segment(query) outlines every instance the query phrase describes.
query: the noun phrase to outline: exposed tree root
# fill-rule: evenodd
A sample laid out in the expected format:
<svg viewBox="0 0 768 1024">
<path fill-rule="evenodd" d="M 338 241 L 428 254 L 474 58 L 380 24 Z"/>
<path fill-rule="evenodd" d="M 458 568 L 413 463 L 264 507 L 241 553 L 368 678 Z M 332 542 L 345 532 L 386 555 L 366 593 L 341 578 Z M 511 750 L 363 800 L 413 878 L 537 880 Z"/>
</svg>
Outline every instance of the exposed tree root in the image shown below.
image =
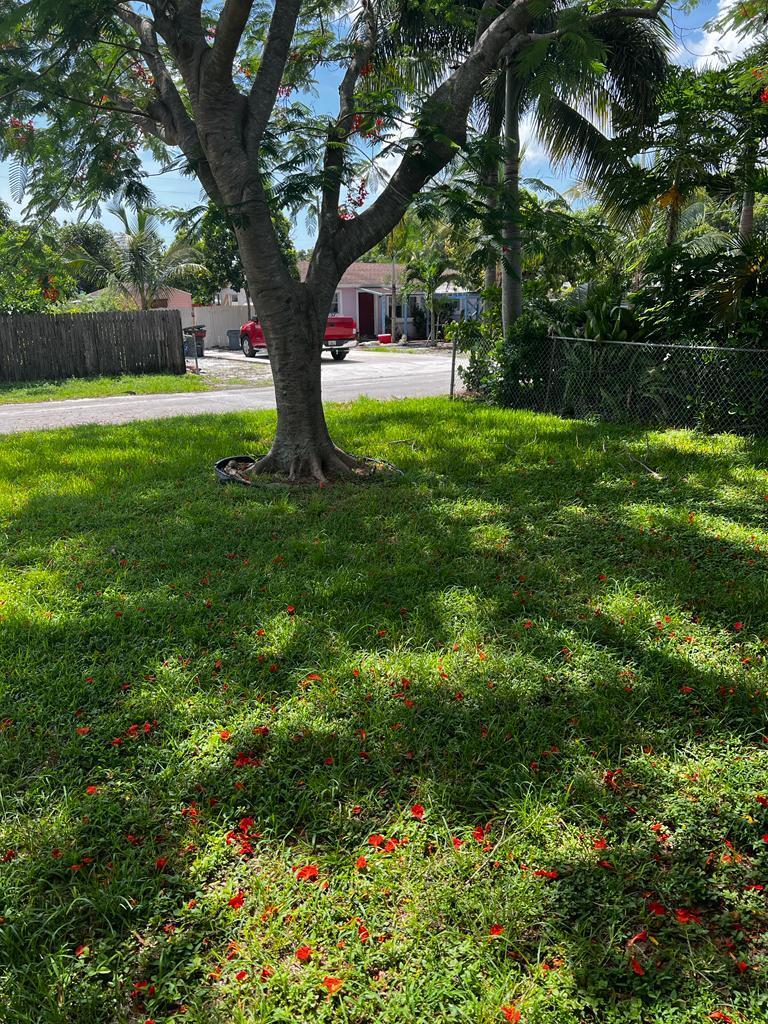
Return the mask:
<svg viewBox="0 0 768 1024">
<path fill-rule="evenodd" d="M 275 449 L 260 457 L 240 457 L 224 460 L 217 464 L 217 476 L 221 483 L 233 482 L 250 486 L 282 487 L 300 485 L 317 485 L 324 486 L 338 482 L 361 482 L 401 472 L 389 463 L 372 458 L 352 456 L 331 444 L 288 455 Z"/>
</svg>

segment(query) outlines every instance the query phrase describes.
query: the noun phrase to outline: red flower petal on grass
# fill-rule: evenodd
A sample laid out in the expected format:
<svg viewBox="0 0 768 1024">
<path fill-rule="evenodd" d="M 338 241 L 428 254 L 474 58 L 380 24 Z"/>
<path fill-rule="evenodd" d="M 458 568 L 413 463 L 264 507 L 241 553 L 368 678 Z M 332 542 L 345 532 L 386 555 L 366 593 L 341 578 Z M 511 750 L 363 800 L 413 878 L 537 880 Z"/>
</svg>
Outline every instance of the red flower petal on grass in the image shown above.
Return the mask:
<svg viewBox="0 0 768 1024">
<path fill-rule="evenodd" d="M 229 906 L 234 909 L 239 909 L 243 907 L 244 903 L 244 893 L 242 890 L 238 890 L 238 891 L 234 896 L 229 899 Z"/>
<path fill-rule="evenodd" d="M 721 1024 L 733 1024 L 732 1018 L 727 1015 L 722 1011 L 716 1010 L 709 1014 L 708 1016 L 710 1020 L 721 1022 Z"/>
<path fill-rule="evenodd" d="M 98 787 L 95 785 L 90 785 L 86 787 L 86 794 L 91 795 L 95 795 L 98 791 Z"/>
<path fill-rule="evenodd" d="M 634 973 L 639 976 L 644 976 L 645 970 L 636 957 L 632 957 L 631 962 L 631 966 Z"/>
<path fill-rule="evenodd" d="M 367 857 L 361 856 L 356 859 L 355 866 L 357 870 L 365 870 L 368 865 Z"/>
<path fill-rule="evenodd" d="M 665 916 L 667 912 L 665 907 L 661 903 L 656 901 L 652 901 L 647 904 L 648 911 L 656 916 Z"/>
<path fill-rule="evenodd" d="M 242 982 L 248 977 L 248 973 L 246 969 L 242 969 L 235 973 L 235 977 L 238 982 Z"/>
<path fill-rule="evenodd" d="M 504 931 L 504 926 L 497 924 L 493 924 L 489 930 L 489 935 L 492 937 L 496 937 L 502 935 Z"/>
<path fill-rule="evenodd" d="M 559 877 L 557 871 L 553 870 L 541 869 L 536 870 L 532 873 L 538 877 L 543 877 L 549 879 L 556 879 Z"/>
<path fill-rule="evenodd" d="M 738 632 L 742 630 L 744 625 L 742 621 L 737 621 L 733 623 L 733 627 L 734 631 Z"/>
<path fill-rule="evenodd" d="M 322 984 L 327 990 L 329 995 L 334 995 L 340 990 L 343 984 L 343 979 L 327 976 L 323 978 Z"/>
<path fill-rule="evenodd" d="M 293 869 L 296 875 L 297 880 L 316 880 L 318 877 L 318 869 L 316 865 L 309 864 L 302 867 Z"/>
<path fill-rule="evenodd" d="M 295 612 L 295 607 L 292 605 L 288 605 L 286 609 L 287 614 L 290 616 L 294 614 Z"/>
<path fill-rule="evenodd" d="M 425 810 L 423 806 L 417 803 L 412 806 L 411 811 L 411 815 L 415 820 L 422 821 L 425 815 Z"/>
<path fill-rule="evenodd" d="M 501 1006 L 501 1011 L 507 1024 L 519 1024 L 521 1017 L 521 1011 L 512 1005 Z"/>
<path fill-rule="evenodd" d="M 699 913 L 685 908 L 679 908 L 674 910 L 674 914 L 676 919 L 679 923 L 687 925 L 692 923 L 701 925 L 702 921 Z"/>
<path fill-rule="evenodd" d="M 367 840 L 368 844 L 375 848 L 377 848 L 382 845 L 385 841 L 385 837 L 380 834 L 371 834 Z"/>
<path fill-rule="evenodd" d="M 231 736 L 231 731 L 224 729 L 219 732 L 219 737 L 222 742 L 225 742 L 229 740 Z"/>
<path fill-rule="evenodd" d="M 296 951 L 296 958 L 303 962 L 307 961 L 312 957 L 313 951 L 311 947 L 305 945 L 301 945 Z"/>
</svg>

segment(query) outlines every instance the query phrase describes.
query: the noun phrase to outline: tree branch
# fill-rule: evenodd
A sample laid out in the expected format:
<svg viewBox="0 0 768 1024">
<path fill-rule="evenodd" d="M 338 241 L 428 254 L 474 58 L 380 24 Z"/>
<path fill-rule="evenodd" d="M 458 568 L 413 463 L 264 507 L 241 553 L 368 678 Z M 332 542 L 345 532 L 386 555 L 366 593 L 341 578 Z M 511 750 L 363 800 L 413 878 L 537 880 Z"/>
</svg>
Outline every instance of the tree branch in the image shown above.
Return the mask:
<svg viewBox="0 0 768 1024">
<path fill-rule="evenodd" d="M 646 7 L 634 7 L 614 8 L 593 16 L 589 20 L 590 23 L 598 22 L 607 18 L 612 18 L 616 17 L 627 18 L 646 19 L 653 20 L 658 16 L 669 1 L 670 0 L 658 0 L 653 5 Z"/>
<path fill-rule="evenodd" d="M 296 28 L 301 7 L 301 0 L 275 0 L 274 10 L 262 56 L 261 62 L 254 81 L 249 98 L 250 124 L 249 129 L 249 150 L 253 151 L 257 149 L 272 112 L 281 82 Z"/>
<path fill-rule="evenodd" d="M 338 224 L 339 203 L 347 141 L 353 130 L 356 111 L 355 90 L 363 70 L 370 61 L 378 39 L 378 21 L 375 0 L 364 0 L 361 19 L 362 35 L 354 44 L 354 54 L 339 87 L 339 117 L 329 128 L 324 164 L 324 183 L 320 216 L 320 223 L 326 227 L 326 233 L 333 233 L 334 226 Z M 321 250 L 318 258 L 324 258 Z"/>
<path fill-rule="evenodd" d="M 195 123 L 189 115 L 179 92 L 161 53 L 155 24 L 151 19 L 138 14 L 125 4 L 119 4 L 117 10 L 118 17 L 135 32 L 139 40 L 139 49 L 155 79 L 155 88 L 159 97 L 147 106 L 148 116 L 157 118 L 164 129 L 167 143 L 178 146 L 198 175 L 206 191 L 216 203 L 221 203 L 221 195 L 203 150 Z"/>
<path fill-rule="evenodd" d="M 232 66 L 244 31 L 247 25 L 253 6 L 254 0 L 226 0 L 218 22 L 215 40 L 210 55 L 209 65 L 213 65 L 216 74 L 231 75 Z"/>
<path fill-rule="evenodd" d="M 339 266 L 346 267 L 360 257 L 398 224 L 413 198 L 429 180 L 447 164 L 466 139 L 467 121 L 473 100 L 483 80 L 502 57 L 509 58 L 534 41 L 559 38 L 560 30 L 542 34 L 528 33 L 530 0 L 514 0 L 479 36 L 466 59 L 433 93 L 423 107 L 425 117 L 407 146 L 400 165 L 377 200 L 354 220 L 340 223 L 336 228 L 334 242 L 330 245 Z M 607 17 L 622 16 L 651 19 L 656 18 L 668 0 L 658 0 L 650 7 L 615 8 L 589 19 L 593 24 Z M 322 226 L 317 248 L 324 242 Z M 482 14 L 491 4 L 485 3 Z"/>
<path fill-rule="evenodd" d="M 424 120 L 407 146 L 402 162 L 375 203 L 352 221 L 339 222 L 331 233 L 336 236 L 330 246 L 322 226 L 315 251 L 331 247 L 339 265 L 348 266 L 397 226 L 414 196 L 428 180 L 446 166 L 466 137 L 467 121 L 473 100 L 483 80 L 498 61 L 503 51 L 515 52 L 529 41 L 525 31 L 530 18 L 528 11 L 529 0 L 515 0 L 506 10 L 497 16 L 477 40 L 468 56 L 432 94 L 424 105 Z M 313 258 L 308 275 L 310 281 L 317 261 Z"/>
</svg>

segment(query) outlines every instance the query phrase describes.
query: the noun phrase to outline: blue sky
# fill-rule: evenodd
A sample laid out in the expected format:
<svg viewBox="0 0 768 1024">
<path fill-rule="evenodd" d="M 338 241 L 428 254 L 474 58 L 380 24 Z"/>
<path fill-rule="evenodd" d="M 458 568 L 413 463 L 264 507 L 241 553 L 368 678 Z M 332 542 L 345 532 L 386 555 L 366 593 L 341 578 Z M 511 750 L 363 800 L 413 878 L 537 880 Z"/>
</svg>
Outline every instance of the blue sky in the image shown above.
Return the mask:
<svg viewBox="0 0 768 1024">
<path fill-rule="evenodd" d="M 671 10 L 676 43 L 675 59 L 684 64 L 698 64 L 725 59 L 725 55 L 733 58 L 743 51 L 745 44 L 730 33 L 723 36 L 705 29 L 706 25 L 729 0 L 706 0 L 688 12 L 677 6 Z M 202 200 L 201 188 L 195 180 L 170 171 L 160 176 L 152 176 L 150 183 L 160 205 L 191 207 L 199 205 Z M 562 192 L 574 183 L 567 169 L 555 169 L 551 165 L 528 127 L 525 132 L 526 156 L 523 172 L 525 176 L 541 179 Z M 315 103 L 318 110 L 330 112 L 336 110 L 338 81 L 336 75 L 330 70 L 323 73 L 318 83 L 318 94 Z M 294 242 L 301 248 L 309 247 L 313 243 L 303 219 L 300 215 L 293 226 Z M 7 165 L 0 162 L 0 197 L 10 203 Z M 102 222 L 110 229 L 117 228 L 117 223 L 106 213 Z M 15 217 L 21 216 L 21 211 L 11 203 Z M 66 214 L 58 219 L 74 219 L 75 214 Z M 157 170 L 149 162 L 148 169 Z"/>
</svg>

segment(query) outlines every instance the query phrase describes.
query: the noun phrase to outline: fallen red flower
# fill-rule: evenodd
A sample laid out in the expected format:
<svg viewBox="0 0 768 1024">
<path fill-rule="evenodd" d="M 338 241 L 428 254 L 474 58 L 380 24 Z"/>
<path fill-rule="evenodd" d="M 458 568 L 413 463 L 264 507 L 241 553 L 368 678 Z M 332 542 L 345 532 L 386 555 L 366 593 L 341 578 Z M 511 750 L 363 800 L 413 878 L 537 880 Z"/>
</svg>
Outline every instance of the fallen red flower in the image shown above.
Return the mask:
<svg viewBox="0 0 768 1024">
<path fill-rule="evenodd" d="M 297 880 L 316 880 L 318 877 L 318 869 L 316 865 L 310 865 L 312 864 L 293 869 L 296 875 Z"/>
<path fill-rule="evenodd" d="M 693 923 L 701 926 L 702 922 L 700 915 L 696 912 L 685 908 L 679 908 L 674 911 L 675 918 L 678 922 L 685 925 Z"/>
</svg>

